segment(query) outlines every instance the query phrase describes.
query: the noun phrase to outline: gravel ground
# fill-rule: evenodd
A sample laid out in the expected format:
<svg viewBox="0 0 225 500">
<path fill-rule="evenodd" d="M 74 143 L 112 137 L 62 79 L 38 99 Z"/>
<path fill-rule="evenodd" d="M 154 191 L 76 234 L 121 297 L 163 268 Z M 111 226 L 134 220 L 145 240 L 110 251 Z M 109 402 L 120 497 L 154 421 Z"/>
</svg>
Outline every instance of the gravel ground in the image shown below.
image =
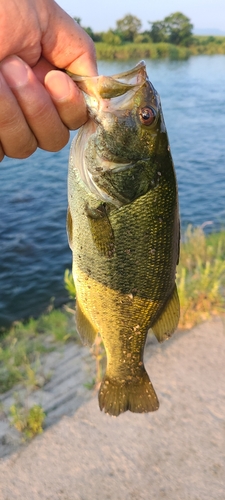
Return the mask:
<svg viewBox="0 0 225 500">
<path fill-rule="evenodd" d="M 71 377 L 68 372 L 69 389 L 65 383 L 65 372 L 67 349 L 63 354 L 61 375 L 64 379 L 63 386 L 60 382 L 60 371 L 53 376 L 51 384 L 63 392 L 58 408 L 57 419 L 50 421 L 44 433 L 26 446 L 8 447 L 4 457 L 0 459 L 0 500 L 162 500 L 225 500 L 225 324 L 220 318 L 199 326 L 188 332 L 176 333 L 171 340 L 159 346 L 150 338 L 146 350 L 146 366 L 160 401 L 160 407 L 157 412 L 139 415 L 127 412 L 115 419 L 99 411 L 96 394 L 91 398 L 78 390 L 70 393 L 69 406 L 66 391 L 71 391 Z M 87 360 L 81 347 L 80 365 L 84 366 Z M 70 360 L 75 385 L 78 376 Z"/>
</svg>

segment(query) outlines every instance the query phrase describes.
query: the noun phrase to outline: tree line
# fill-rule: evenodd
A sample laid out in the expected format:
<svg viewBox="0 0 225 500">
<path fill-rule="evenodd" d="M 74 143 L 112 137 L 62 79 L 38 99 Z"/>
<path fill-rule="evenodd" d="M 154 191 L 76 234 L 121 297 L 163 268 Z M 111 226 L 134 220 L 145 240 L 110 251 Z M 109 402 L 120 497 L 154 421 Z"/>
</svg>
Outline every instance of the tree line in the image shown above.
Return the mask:
<svg viewBox="0 0 225 500">
<path fill-rule="evenodd" d="M 176 12 L 164 18 L 163 20 L 154 22 L 148 21 L 149 29 L 142 31 L 142 22 L 138 17 L 128 14 L 116 21 L 116 25 L 115 29 L 109 29 L 108 31 L 95 33 L 91 27 L 86 27 L 82 26 L 95 42 L 103 42 L 112 45 L 119 45 L 128 42 L 143 43 L 154 42 L 152 43 L 165 42 L 186 47 L 190 46 L 193 40 L 193 25 L 190 19 L 181 12 Z M 77 17 L 74 17 L 75 21 L 81 25 L 81 19 Z"/>
</svg>

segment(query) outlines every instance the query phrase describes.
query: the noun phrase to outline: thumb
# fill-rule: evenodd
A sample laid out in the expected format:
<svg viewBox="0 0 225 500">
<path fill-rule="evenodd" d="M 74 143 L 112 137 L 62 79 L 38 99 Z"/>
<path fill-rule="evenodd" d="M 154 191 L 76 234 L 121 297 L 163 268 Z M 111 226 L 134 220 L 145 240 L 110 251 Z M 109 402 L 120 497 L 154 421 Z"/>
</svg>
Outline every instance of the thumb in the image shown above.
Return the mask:
<svg viewBox="0 0 225 500">
<path fill-rule="evenodd" d="M 59 5 L 52 0 L 47 3 L 48 13 L 48 21 L 42 36 L 42 54 L 50 63 L 59 68 L 65 68 L 76 74 L 80 74 L 86 76 L 93 76 L 97 74 L 97 65 L 94 44 L 92 40 L 79 24 L 63 11 Z"/>
</svg>

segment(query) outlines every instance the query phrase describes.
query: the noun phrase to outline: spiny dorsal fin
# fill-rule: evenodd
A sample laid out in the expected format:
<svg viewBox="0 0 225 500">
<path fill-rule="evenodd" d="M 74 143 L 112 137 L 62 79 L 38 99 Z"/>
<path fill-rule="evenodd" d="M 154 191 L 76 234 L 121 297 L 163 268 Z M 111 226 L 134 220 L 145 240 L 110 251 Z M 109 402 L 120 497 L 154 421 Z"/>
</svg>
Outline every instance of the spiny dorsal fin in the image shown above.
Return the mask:
<svg viewBox="0 0 225 500">
<path fill-rule="evenodd" d="M 164 309 L 156 321 L 151 328 L 158 341 L 161 342 L 168 339 L 173 333 L 177 327 L 179 319 L 180 313 L 180 307 L 176 284 L 173 291 L 173 292 Z"/>
</svg>

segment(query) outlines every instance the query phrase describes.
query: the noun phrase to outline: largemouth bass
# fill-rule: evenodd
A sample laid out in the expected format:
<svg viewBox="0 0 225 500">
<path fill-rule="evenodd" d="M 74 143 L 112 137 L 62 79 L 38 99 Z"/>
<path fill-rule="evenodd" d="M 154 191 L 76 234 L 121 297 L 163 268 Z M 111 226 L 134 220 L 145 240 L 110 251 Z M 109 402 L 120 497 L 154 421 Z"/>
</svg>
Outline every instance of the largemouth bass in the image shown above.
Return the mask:
<svg viewBox="0 0 225 500">
<path fill-rule="evenodd" d="M 179 302 L 175 281 L 175 275 L 179 252 L 179 219 L 176 178 L 159 96 L 147 77 L 145 63 L 141 62 L 132 70 L 110 77 L 81 77 L 71 75 L 83 92 L 87 103 L 90 119 L 80 130 L 71 147 L 69 166 L 68 189 L 69 204 L 67 225 L 69 242 L 73 255 L 73 274 L 76 290 L 76 323 L 78 332 L 85 343 L 93 344 L 97 333 L 100 333 L 107 355 L 107 368 L 99 392 L 99 405 L 101 410 L 116 416 L 127 410 L 134 412 L 146 412 L 158 410 L 159 402 L 143 363 L 143 354 L 148 330 L 152 329 L 159 342 L 169 338 L 177 326 L 179 315 Z"/>
</svg>

